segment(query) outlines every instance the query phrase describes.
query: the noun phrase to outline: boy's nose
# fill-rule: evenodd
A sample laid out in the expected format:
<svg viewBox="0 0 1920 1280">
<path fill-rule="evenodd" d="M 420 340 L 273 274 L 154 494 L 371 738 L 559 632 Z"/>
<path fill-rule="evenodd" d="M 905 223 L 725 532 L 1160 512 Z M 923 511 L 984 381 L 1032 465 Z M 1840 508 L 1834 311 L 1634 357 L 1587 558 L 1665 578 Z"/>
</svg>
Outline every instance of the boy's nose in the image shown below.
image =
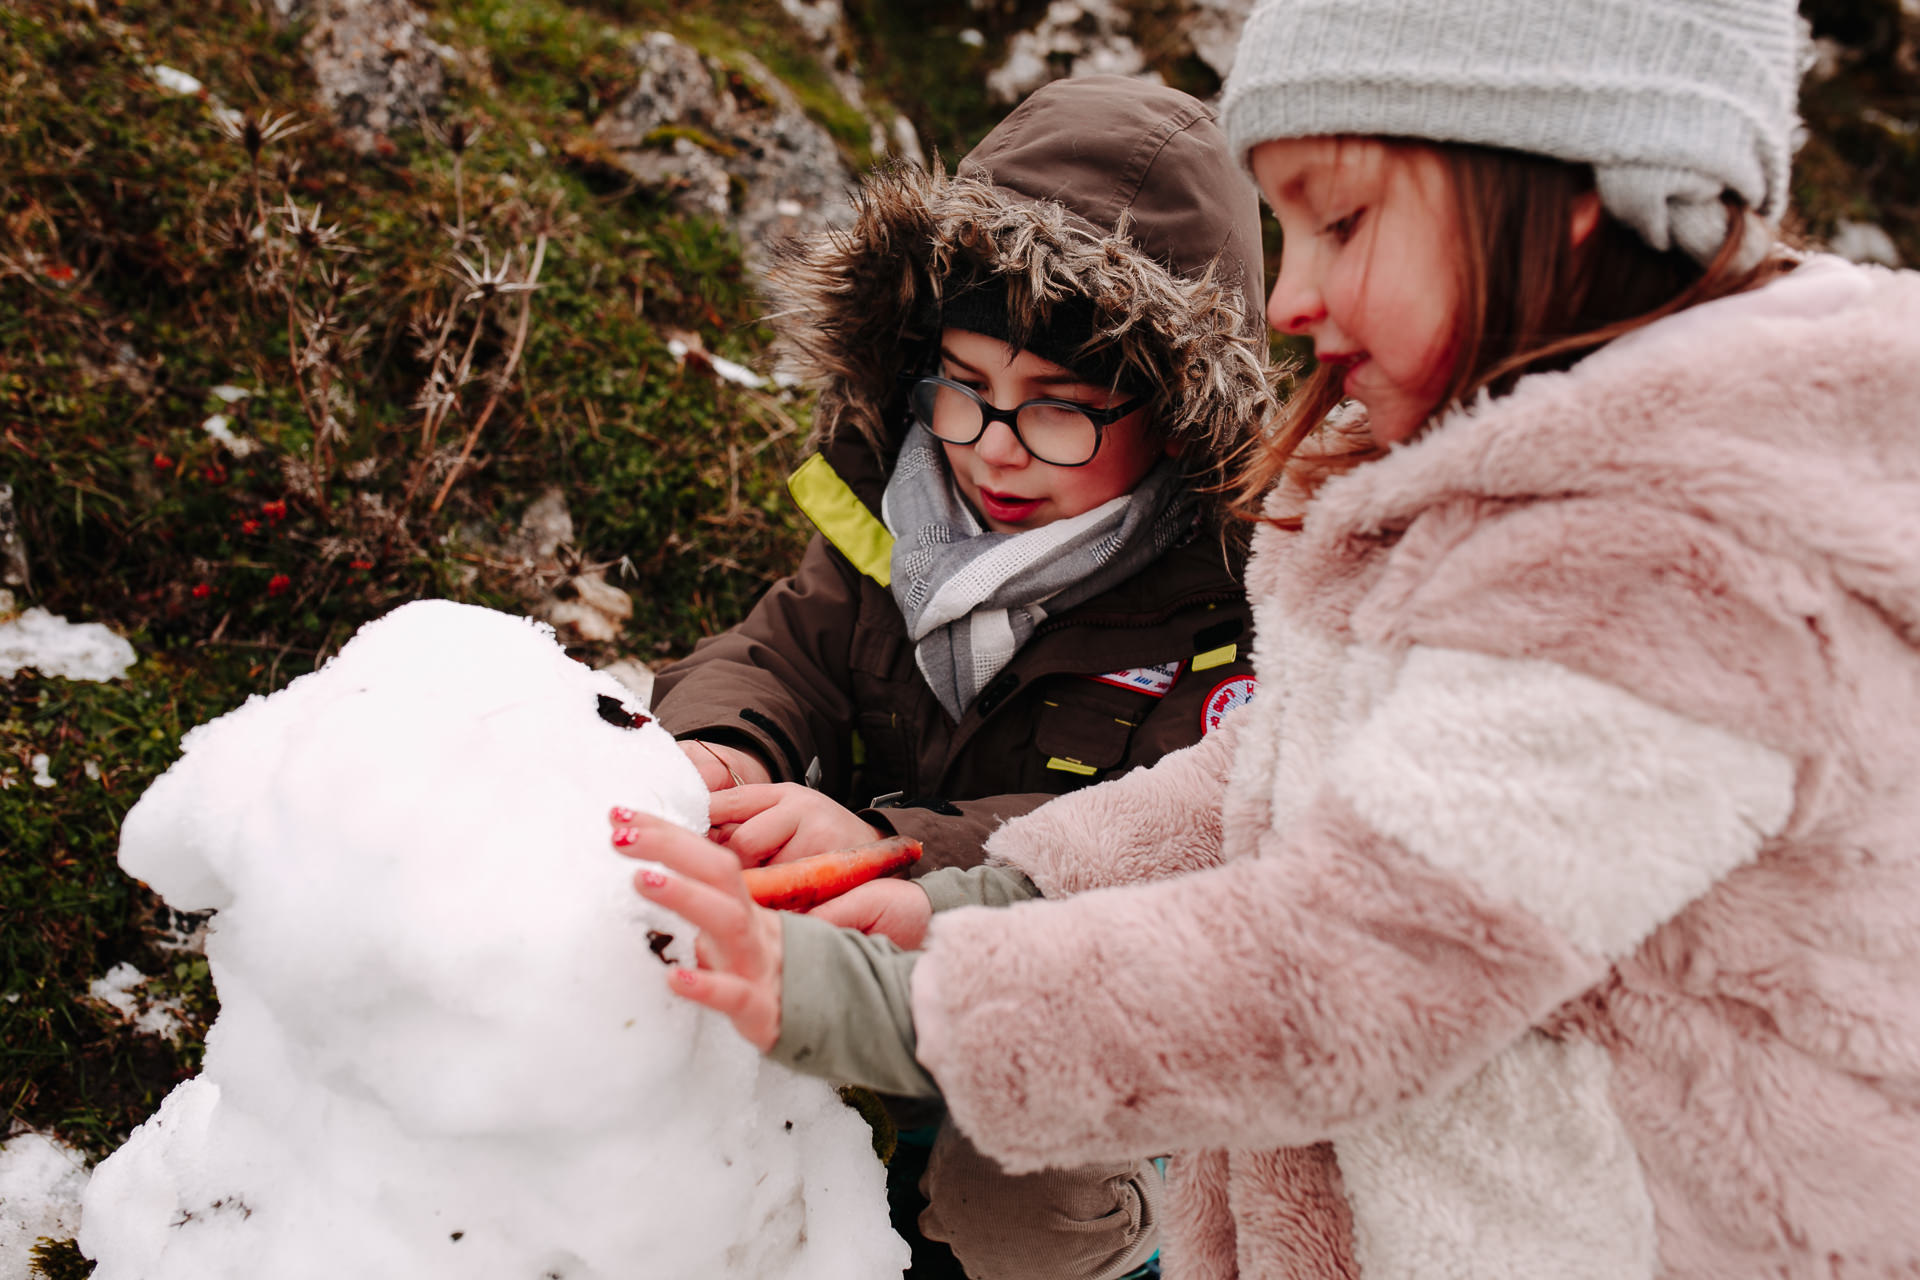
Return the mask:
<svg viewBox="0 0 1920 1280">
<path fill-rule="evenodd" d="M 983 460 L 996 467 L 1013 467 L 1023 465 L 1031 456 L 1014 433 L 1010 425 L 1004 422 L 995 422 L 988 425 L 981 437 L 975 443 L 975 451 Z"/>
<path fill-rule="evenodd" d="M 1301 269 L 1290 270 L 1287 259 L 1283 254 L 1281 266 L 1266 308 L 1266 319 L 1270 327 L 1277 332 L 1299 336 L 1308 336 L 1312 327 L 1326 317 L 1326 309 L 1319 290 L 1307 277 L 1308 273 Z"/>
</svg>

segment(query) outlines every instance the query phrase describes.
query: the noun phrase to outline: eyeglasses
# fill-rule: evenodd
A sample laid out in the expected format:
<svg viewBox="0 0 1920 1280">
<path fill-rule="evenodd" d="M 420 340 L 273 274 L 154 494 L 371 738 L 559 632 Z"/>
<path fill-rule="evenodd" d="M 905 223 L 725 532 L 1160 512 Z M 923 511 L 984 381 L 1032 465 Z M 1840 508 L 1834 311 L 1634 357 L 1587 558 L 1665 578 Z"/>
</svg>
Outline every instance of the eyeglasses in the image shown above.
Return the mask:
<svg viewBox="0 0 1920 1280">
<path fill-rule="evenodd" d="M 922 376 L 912 383 L 908 399 L 913 417 L 940 441 L 965 447 L 975 444 L 993 422 L 1006 422 L 1021 445 L 1035 460 L 1063 468 L 1090 464 L 1101 446 L 1104 428 L 1142 407 L 1149 397 L 1143 395 L 1103 410 L 1058 399 L 1033 399 L 1005 411 L 992 406 L 968 386 L 937 376 Z"/>
</svg>

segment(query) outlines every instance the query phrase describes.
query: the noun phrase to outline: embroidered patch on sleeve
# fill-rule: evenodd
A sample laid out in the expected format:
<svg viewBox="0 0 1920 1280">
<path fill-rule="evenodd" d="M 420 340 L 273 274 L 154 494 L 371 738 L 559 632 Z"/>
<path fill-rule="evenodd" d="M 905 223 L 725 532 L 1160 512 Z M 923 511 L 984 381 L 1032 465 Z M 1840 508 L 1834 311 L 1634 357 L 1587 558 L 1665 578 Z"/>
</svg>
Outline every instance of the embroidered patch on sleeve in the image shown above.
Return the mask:
<svg viewBox="0 0 1920 1280">
<path fill-rule="evenodd" d="M 1238 676 L 1222 681 L 1213 688 L 1203 704 L 1202 717 L 1202 736 L 1214 731 L 1229 712 L 1252 701 L 1254 696 L 1256 683 L 1254 676 Z"/>
<path fill-rule="evenodd" d="M 1165 696 L 1172 689 L 1183 664 L 1176 660 L 1154 666 L 1130 668 L 1092 677 L 1098 682 L 1160 698 Z"/>
</svg>

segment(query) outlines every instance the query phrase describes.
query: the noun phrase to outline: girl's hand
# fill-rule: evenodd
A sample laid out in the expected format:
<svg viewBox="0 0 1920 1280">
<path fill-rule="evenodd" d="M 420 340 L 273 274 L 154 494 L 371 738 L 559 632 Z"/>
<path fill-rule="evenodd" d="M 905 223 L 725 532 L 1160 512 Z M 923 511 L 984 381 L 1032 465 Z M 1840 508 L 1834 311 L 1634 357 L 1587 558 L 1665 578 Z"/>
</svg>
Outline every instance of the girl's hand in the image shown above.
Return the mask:
<svg viewBox="0 0 1920 1280">
<path fill-rule="evenodd" d="M 729 746 L 707 743 L 697 739 L 684 739 L 677 744 L 700 773 L 702 781 L 710 792 L 718 792 L 742 785 L 768 783 L 771 779 L 770 771 L 763 761 L 753 753 Z"/>
<path fill-rule="evenodd" d="M 923 945 L 933 915 L 930 901 L 925 891 L 912 881 L 889 878 L 863 884 L 813 909 L 809 914 L 836 925 L 887 937 L 905 950 L 919 950 Z"/>
<path fill-rule="evenodd" d="M 695 943 L 696 970 L 675 968 L 668 979 L 671 990 L 730 1018 L 737 1032 L 764 1053 L 779 1037 L 782 987 L 782 933 L 777 913 L 758 906 L 749 896 L 734 855 L 711 842 L 662 819 L 619 808 L 611 812 L 612 843 L 624 855 L 661 863 L 668 871 L 645 868 L 635 874 L 635 887 L 642 896 L 680 915 L 700 930 Z"/>
<path fill-rule="evenodd" d="M 796 783 L 741 786 L 712 794 L 709 802 L 710 838 L 730 849 L 743 867 L 787 861 L 876 841 L 885 834 L 824 794 Z"/>
</svg>

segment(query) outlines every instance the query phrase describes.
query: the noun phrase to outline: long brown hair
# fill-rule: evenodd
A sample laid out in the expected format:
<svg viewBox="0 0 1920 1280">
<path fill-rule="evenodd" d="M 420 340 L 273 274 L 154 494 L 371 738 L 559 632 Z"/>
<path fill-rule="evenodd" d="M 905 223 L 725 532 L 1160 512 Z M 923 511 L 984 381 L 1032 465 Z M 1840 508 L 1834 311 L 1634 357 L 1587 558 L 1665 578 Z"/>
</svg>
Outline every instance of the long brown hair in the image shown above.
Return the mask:
<svg viewBox="0 0 1920 1280">
<path fill-rule="evenodd" d="M 1757 266 L 1738 267 L 1750 221 L 1737 197 L 1726 196 L 1729 234 L 1715 260 L 1704 267 L 1681 250 L 1658 251 L 1604 209 L 1592 234 L 1577 248 L 1570 237 L 1578 202 L 1595 190 L 1591 168 L 1530 154 L 1468 145 L 1393 141 L 1391 148 L 1424 147 L 1440 155 L 1448 172 L 1462 249 L 1460 265 L 1462 302 L 1455 339 L 1456 365 L 1441 406 L 1465 404 L 1484 390 L 1499 395 L 1526 373 L 1562 368 L 1615 338 L 1693 305 L 1748 290 L 1790 268 L 1790 258 L 1769 252 Z M 1328 416 L 1342 400 L 1340 370 L 1321 365 L 1296 383 L 1273 429 L 1243 451 L 1236 500 L 1240 514 L 1257 517 L 1267 491 L 1284 476 L 1304 500 L 1323 479 L 1381 454 L 1360 423 L 1329 423 Z"/>
</svg>

